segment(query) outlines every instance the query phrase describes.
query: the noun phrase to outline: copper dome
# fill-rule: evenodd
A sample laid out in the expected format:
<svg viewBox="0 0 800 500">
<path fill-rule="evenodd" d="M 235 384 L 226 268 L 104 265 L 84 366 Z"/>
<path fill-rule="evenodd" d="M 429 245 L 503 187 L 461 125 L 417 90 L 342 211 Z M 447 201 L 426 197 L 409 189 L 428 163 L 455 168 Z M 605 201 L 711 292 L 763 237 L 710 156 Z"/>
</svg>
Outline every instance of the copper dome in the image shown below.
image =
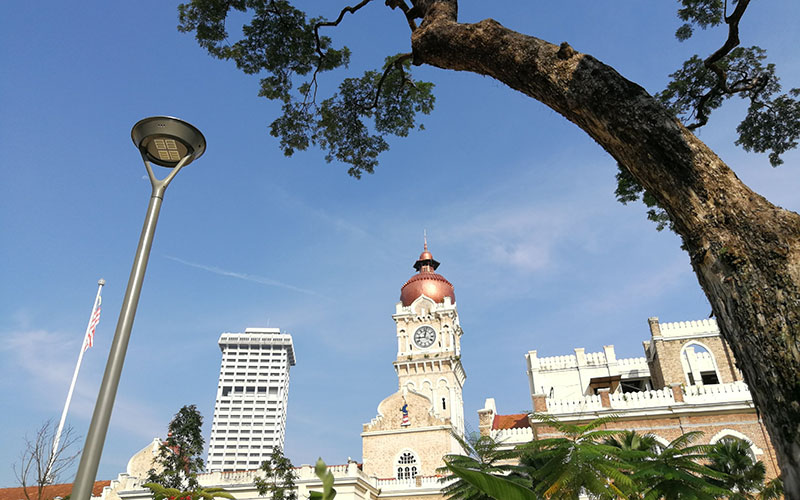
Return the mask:
<svg viewBox="0 0 800 500">
<path fill-rule="evenodd" d="M 425 244 L 424 250 L 413 266 L 419 272 L 411 278 L 402 286 L 400 299 L 404 307 L 408 306 L 415 300 L 423 294 L 438 303 L 443 302 L 445 297 L 450 297 L 451 301 L 455 303 L 454 287 L 449 281 L 439 274 L 435 272 L 439 265 L 427 248 L 427 242 Z"/>
</svg>

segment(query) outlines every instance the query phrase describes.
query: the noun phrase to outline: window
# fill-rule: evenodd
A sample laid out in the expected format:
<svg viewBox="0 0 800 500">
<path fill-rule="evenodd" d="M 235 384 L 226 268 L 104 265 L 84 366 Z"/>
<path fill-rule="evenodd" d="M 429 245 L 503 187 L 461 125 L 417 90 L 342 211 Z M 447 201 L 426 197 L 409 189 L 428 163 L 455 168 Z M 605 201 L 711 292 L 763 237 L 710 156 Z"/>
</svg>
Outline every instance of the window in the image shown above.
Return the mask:
<svg viewBox="0 0 800 500">
<path fill-rule="evenodd" d="M 719 384 L 719 381 L 716 372 L 711 371 L 707 372 L 701 372 L 701 376 L 702 382 L 705 385 Z"/>
<path fill-rule="evenodd" d="M 412 452 L 406 451 L 401 454 L 397 462 L 397 479 L 414 479 L 417 475 L 417 461 L 415 456 Z"/>
<path fill-rule="evenodd" d="M 648 390 L 650 384 L 649 379 L 624 379 L 620 381 L 620 385 L 623 393 L 641 392 Z"/>
<path fill-rule="evenodd" d="M 598 395 L 600 389 L 608 389 L 610 393 L 616 393 L 620 387 L 621 375 L 614 375 L 612 376 L 594 377 L 590 379 L 589 388 L 591 394 Z"/>
<path fill-rule="evenodd" d="M 684 374 L 689 385 L 696 385 L 701 384 L 705 385 L 720 384 L 720 379 L 719 370 L 713 353 L 704 345 L 696 341 L 691 341 L 684 345 L 681 351 L 680 357 Z"/>
<path fill-rule="evenodd" d="M 442 409 L 444 410 L 448 409 L 446 407 L 446 398 L 443 397 L 442 400 Z"/>
</svg>

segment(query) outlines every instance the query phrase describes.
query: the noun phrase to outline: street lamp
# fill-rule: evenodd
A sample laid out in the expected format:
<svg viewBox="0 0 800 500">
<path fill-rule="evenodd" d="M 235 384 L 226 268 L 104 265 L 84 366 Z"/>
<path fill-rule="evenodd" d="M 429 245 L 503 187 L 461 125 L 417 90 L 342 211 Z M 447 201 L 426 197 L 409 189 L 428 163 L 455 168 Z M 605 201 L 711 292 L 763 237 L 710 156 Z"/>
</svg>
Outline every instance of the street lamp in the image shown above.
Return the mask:
<svg viewBox="0 0 800 500">
<path fill-rule="evenodd" d="M 131 136 L 142 157 L 152 186 L 152 193 L 127 287 L 90 426 L 87 435 L 71 496 L 72 500 L 90 500 L 105 440 L 139 298 L 164 192 L 171 181 L 182 168 L 201 156 L 205 152 L 206 142 L 201 132 L 193 126 L 177 118 L 159 116 L 142 119 L 133 126 Z M 172 169 L 166 177 L 160 180 L 155 177 L 151 163 Z"/>
</svg>

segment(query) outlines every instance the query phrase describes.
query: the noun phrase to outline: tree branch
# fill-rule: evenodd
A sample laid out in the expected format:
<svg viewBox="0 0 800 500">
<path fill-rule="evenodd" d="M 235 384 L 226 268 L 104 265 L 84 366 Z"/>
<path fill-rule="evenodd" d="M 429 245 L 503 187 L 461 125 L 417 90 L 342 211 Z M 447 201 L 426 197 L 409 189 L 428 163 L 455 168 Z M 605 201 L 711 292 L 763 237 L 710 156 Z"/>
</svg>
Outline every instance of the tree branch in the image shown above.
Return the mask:
<svg viewBox="0 0 800 500">
<path fill-rule="evenodd" d="M 385 4 L 392 9 L 398 8 L 402 11 L 406 18 L 408 24 L 412 32 L 417 29 L 417 25 L 415 21 L 415 16 L 413 12 L 411 7 L 406 4 L 405 0 L 386 0 Z"/>
<path fill-rule="evenodd" d="M 369 107 L 364 107 L 364 111 L 377 108 L 381 90 L 385 80 L 392 71 L 396 69 L 400 71 L 402 76 L 402 84 L 408 83 L 414 86 L 413 81 L 407 78 L 403 65 L 404 62 L 412 57 L 412 53 L 407 53 L 403 54 L 400 54 L 395 60 L 388 64 L 381 77 L 378 83 L 373 103 Z"/>
<path fill-rule="evenodd" d="M 346 13 L 355 13 L 373 0 L 363 0 L 355 6 L 348 6 L 342 9 L 335 21 L 328 21 L 316 23 L 314 26 L 314 31 L 316 43 L 316 50 L 321 59 L 325 57 L 322 51 L 319 33 L 319 27 L 334 27 L 339 25 Z"/>
<path fill-rule="evenodd" d="M 724 44 L 707 58 L 704 62 L 704 66 L 716 74 L 718 83 L 699 99 L 696 109 L 697 113 L 697 121 L 687 126 L 688 130 L 693 130 L 702 126 L 708 122 L 708 116 L 706 105 L 711 99 L 718 96 L 734 94 L 739 91 L 731 89 L 727 84 L 727 73 L 718 63 L 732 51 L 736 47 L 740 44 L 739 33 L 739 23 L 746 9 L 751 0 L 739 0 L 733 13 L 729 16 L 726 15 L 724 19 L 729 28 L 728 36 Z"/>
</svg>

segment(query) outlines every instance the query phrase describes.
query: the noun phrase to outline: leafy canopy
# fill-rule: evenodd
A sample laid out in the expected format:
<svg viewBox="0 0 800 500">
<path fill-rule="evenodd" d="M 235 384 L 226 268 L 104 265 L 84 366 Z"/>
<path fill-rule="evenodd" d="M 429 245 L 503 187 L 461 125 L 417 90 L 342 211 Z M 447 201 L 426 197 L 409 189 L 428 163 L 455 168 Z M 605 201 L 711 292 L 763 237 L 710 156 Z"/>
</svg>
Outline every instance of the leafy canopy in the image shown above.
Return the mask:
<svg viewBox="0 0 800 500">
<path fill-rule="evenodd" d="M 698 431 L 683 434 L 672 441 L 659 452 L 651 451 L 646 459 L 636 462 L 631 475 L 633 482 L 644 488 L 640 492 L 645 500 L 690 498 L 700 500 L 708 500 L 728 496 L 730 491 L 712 483 L 712 479 L 723 479 L 725 474 L 711 469 L 702 463 L 707 457 L 710 445 L 693 445 L 692 443 L 704 433 Z"/>
<path fill-rule="evenodd" d="M 751 453 L 750 444 L 740 439 L 727 438 L 719 441 L 708 451 L 709 463 L 709 468 L 723 473 L 727 476 L 711 481 L 716 485 L 730 490 L 729 500 L 751 500 L 756 498 L 756 492 L 764 489 L 764 482 L 766 471 L 763 462 L 755 460 Z"/>
<path fill-rule="evenodd" d="M 319 34 L 321 28 L 339 25 L 346 13 L 353 13 L 371 1 L 363 1 L 358 6 L 342 10 L 337 20 L 330 22 L 319 17 L 309 18 L 287 0 L 195 0 L 179 6 L 179 31 L 194 32 L 198 43 L 214 57 L 235 62 L 237 67 L 245 74 L 262 74 L 259 96 L 282 102 L 282 115 L 270 124 L 270 134 L 279 139 L 284 155 L 289 156 L 312 145 L 323 148 L 327 162 L 336 160 L 350 165 L 348 173 L 358 179 L 364 172 L 372 173 L 378 162 L 378 155 L 389 148 L 386 135 L 405 136 L 416 126 L 417 114 L 429 114 L 434 106 L 433 83 L 412 81 L 410 53 L 387 57 L 381 68 L 366 72 L 360 77 L 345 78 L 333 95 L 321 100 L 317 98 L 319 74 L 349 65 L 350 51 L 347 47 L 334 48 L 330 37 Z M 230 43 L 225 22 L 231 11 L 239 11 L 250 15 L 250 22 L 242 26 L 242 38 Z"/>
<path fill-rule="evenodd" d="M 253 481 L 260 496 L 269 495 L 270 500 L 297 500 L 296 481 L 297 477 L 292 462 L 283 453 L 281 447 L 275 447 L 271 455 L 269 460 L 264 461 L 260 467 L 260 471 L 264 472 L 264 477 L 258 477 Z"/>
<path fill-rule="evenodd" d="M 436 470 L 441 475 L 440 482 L 448 484 L 441 490 L 447 499 L 462 500 L 487 500 L 489 497 L 476 487 L 458 471 L 465 470 L 475 470 L 494 476 L 506 476 L 506 480 L 523 484 L 528 482 L 517 474 L 507 475 L 514 472 L 519 468 L 508 464 L 517 460 L 519 454 L 515 450 L 505 448 L 502 443 L 489 436 L 483 436 L 476 432 L 472 432 L 463 437 L 453 433 L 454 439 L 458 442 L 464 453 L 460 455 L 451 454 L 444 457 L 445 466 Z"/>
<path fill-rule="evenodd" d="M 734 500 L 770 500 L 780 498 L 783 490 L 780 478 L 764 483 L 765 469 L 763 463 L 754 459 L 748 443 L 735 439 L 724 439 L 713 445 L 693 444 L 703 432 L 688 432 L 661 447 L 653 434 L 640 434 L 634 431 L 606 429 L 607 425 L 615 420 L 615 416 L 602 417 L 585 424 L 562 422 L 547 414 L 532 414 L 534 418 L 545 424 L 540 430 L 557 437 L 539 439 L 507 451 L 489 436 L 471 436 L 464 441 L 466 455 L 450 455 L 445 457 L 446 467 L 441 471 L 449 474 L 445 482 L 461 483 L 459 487 L 443 490 L 447 499 L 499 499 L 506 500 L 563 499 L 575 500 L 582 498 L 606 499 L 675 500 L 685 499 L 704 500 L 727 498 Z M 508 458 L 517 455 L 520 465 L 510 465 Z"/>
<path fill-rule="evenodd" d="M 349 165 L 348 173 L 357 178 L 374 171 L 380 154 L 390 148 L 386 138 L 391 135 L 405 137 L 416 127 L 419 113 L 429 114 L 434 107 L 433 83 L 414 82 L 411 73 L 412 54 L 388 55 L 381 67 L 358 76 L 344 78 L 332 95 L 318 100 L 318 78 L 326 72 L 347 67 L 351 53 L 348 47 L 335 48 L 332 38 L 319 32 L 338 26 L 348 16 L 354 16 L 374 0 L 365 0 L 343 8 L 335 20 L 309 16 L 287 0 L 192 0 L 179 6 L 179 30 L 194 34 L 198 43 L 214 57 L 233 61 L 245 74 L 262 75 L 259 96 L 282 102 L 282 114 L 270 124 L 270 133 L 278 139 L 285 156 L 315 145 L 325 151 L 326 162 L 338 161 Z M 781 155 L 797 146 L 800 139 L 800 88 L 783 92 L 774 64 L 767 62 L 767 53 L 759 46 L 739 47 L 739 25 L 751 1 L 680 0 L 677 16 L 683 22 L 674 34 L 680 42 L 690 39 L 697 28 L 704 30 L 727 26 L 727 35 L 721 47 L 705 58 L 695 54 L 672 74 L 666 88 L 656 96 L 692 129 L 705 126 L 712 112 L 734 96 L 750 101 L 747 113 L 737 128 L 736 144 L 748 151 L 767 153 L 771 164 L 776 167 L 784 162 Z M 647 218 L 656 222 L 658 231 L 671 226 L 670 217 L 628 172 L 620 167 L 616 197 L 622 204 L 641 199 L 648 208 Z M 415 21 L 425 1 L 386 0 L 385 7 L 401 10 L 412 32 L 417 29 Z M 243 13 L 247 21 L 242 25 L 240 38 L 230 42 L 226 22 L 232 12 Z"/>
<path fill-rule="evenodd" d="M 619 457 L 618 448 L 607 444 L 603 441 L 616 437 L 622 431 L 605 429 L 605 425 L 616 420 L 616 416 L 601 417 L 585 424 L 578 424 L 560 421 L 550 415 L 534 413 L 532 417 L 553 429 L 560 437 L 540 439 L 519 447 L 523 454 L 522 463 L 528 465 L 534 493 L 542 497 L 558 500 L 577 500 L 583 493 L 598 498 L 622 498 L 631 485 L 631 479 L 625 471 L 626 465 Z"/>
<path fill-rule="evenodd" d="M 197 474 L 204 470 L 204 461 L 200 457 L 204 449 L 204 441 L 201 430 L 203 418 L 194 404 L 182 407 L 170 422 L 168 428 L 168 436 L 159 450 L 155 462 L 156 466 L 148 471 L 147 482 L 156 483 L 165 488 L 170 488 L 180 490 L 199 490 L 200 486 L 196 478 Z"/>
<path fill-rule="evenodd" d="M 738 136 L 735 143 L 748 151 L 766 153 L 773 168 L 783 164 L 782 154 L 797 147 L 800 136 L 800 89 L 794 88 L 785 93 L 780 93 L 782 89 L 774 64 L 768 63 L 766 51 L 758 46 L 739 47 L 739 24 L 751 0 L 732 1 L 733 12 L 728 12 L 729 4 L 720 0 L 680 0 L 681 6 L 677 16 L 685 22 L 676 30 L 676 39 L 686 41 L 693 35 L 695 26 L 704 29 L 727 25 L 729 34 L 722 46 L 705 59 L 696 54 L 682 64 L 681 68 L 669 75 L 671 79 L 666 88 L 656 96 L 693 130 L 707 124 L 712 111 L 720 108 L 725 101 L 735 96 L 750 101 L 746 115 L 737 127 Z M 669 215 L 658 206 L 654 198 L 622 167 L 618 165 L 616 197 L 622 204 L 641 199 L 648 209 L 647 218 L 655 222 L 659 231 L 672 225 Z"/>
</svg>

